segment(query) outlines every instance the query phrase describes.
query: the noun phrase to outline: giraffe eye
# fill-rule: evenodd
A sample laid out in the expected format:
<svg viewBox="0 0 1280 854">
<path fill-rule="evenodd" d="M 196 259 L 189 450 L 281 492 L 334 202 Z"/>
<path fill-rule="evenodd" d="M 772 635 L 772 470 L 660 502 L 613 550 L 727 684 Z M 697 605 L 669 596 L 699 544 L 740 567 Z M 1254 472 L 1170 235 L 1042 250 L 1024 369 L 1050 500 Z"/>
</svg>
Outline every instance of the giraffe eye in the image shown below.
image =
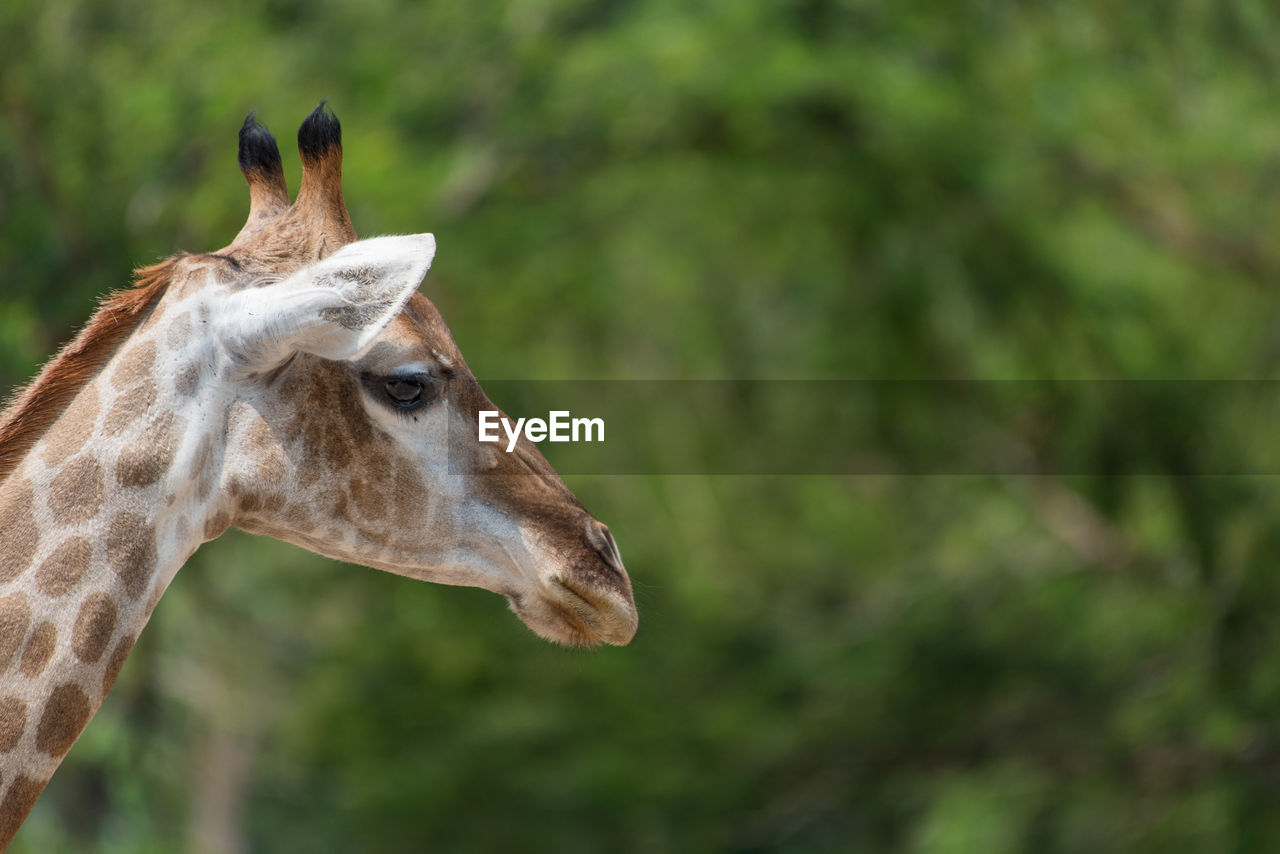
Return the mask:
<svg viewBox="0 0 1280 854">
<path fill-rule="evenodd" d="M 415 410 L 430 403 L 440 396 L 444 381 L 430 372 L 407 373 L 387 375 L 369 372 L 361 374 L 360 379 L 367 394 L 374 400 L 395 410 L 406 412 Z"/>
<path fill-rule="evenodd" d="M 420 401 L 423 393 L 423 383 L 413 378 L 391 378 L 386 381 L 384 388 L 389 399 L 397 406 L 410 406 Z"/>
</svg>

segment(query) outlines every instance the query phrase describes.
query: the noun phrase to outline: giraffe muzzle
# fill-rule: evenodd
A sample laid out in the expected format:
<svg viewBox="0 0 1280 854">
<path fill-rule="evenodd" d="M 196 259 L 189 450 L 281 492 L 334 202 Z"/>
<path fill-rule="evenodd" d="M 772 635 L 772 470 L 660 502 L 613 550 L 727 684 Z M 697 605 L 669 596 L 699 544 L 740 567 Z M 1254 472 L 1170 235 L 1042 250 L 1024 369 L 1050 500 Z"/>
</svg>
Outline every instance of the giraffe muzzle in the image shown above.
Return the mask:
<svg viewBox="0 0 1280 854">
<path fill-rule="evenodd" d="M 575 549 L 576 558 L 543 575 L 532 595 L 507 593 L 512 610 L 532 631 L 549 640 L 573 646 L 624 645 L 631 641 L 637 630 L 638 614 L 629 577 L 623 565 L 616 543 L 606 526 L 588 516 L 581 540 Z"/>
<path fill-rule="evenodd" d="M 547 591 L 540 598 L 568 631 L 568 635 L 560 640 L 576 646 L 593 646 L 603 643 L 614 645 L 626 645 L 634 637 L 638 624 L 638 615 L 632 598 L 612 587 L 601 589 L 595 585 L 575 584 L 562 577 L 553 577 L 547 587 Z"/>
</svg>

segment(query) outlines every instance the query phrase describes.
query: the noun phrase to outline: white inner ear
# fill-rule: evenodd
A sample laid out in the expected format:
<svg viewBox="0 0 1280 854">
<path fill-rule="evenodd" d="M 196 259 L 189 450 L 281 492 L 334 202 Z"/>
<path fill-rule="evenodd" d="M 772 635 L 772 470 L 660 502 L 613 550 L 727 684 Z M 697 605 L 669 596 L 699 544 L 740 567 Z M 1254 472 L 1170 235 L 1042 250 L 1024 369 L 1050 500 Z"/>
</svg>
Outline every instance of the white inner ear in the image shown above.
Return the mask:
<svg viewBox="0 0 1280 854">
<path fill-rule="evenodd" d="M 400 310 L 422 280 L 435 254 L 435 240 L 431 234 L 371 238 L 349 244 L 325 259 L 306 266 L 281 282 L 235 293 L 226 302 L 222 318 L 229 346 L 244 361 L 259 367 L 280 363 L 296 352 L 309 352 L 331 360 L 351 359 L 365 351 Z"/>
</svg>

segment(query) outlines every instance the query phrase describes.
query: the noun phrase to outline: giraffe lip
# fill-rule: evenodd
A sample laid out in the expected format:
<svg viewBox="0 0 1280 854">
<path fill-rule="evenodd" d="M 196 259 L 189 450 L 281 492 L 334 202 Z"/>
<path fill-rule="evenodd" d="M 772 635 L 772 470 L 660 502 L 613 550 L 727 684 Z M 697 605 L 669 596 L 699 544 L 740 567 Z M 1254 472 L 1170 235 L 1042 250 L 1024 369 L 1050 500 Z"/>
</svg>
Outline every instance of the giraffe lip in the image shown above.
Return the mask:
<svg viewBox="0 0 1280 854">
<path fill-rule="evenodd" d="M 573 629 L 580 631 L 583 627 L 590 644 L 605 643 L 623 646 L 633 638 L 637 627 L 637 617 L 634 604 L 613 592 L 598 592 L 586 587 L 575 586 L 559 576 L 551 579 L 551 588 L 561 595 L 554 597 L 544 597 L 555 612 Z"/>
<path fill-rule="evenodd" d="M 552 578 L 545 589 L 530 597 L 511 591 L 503 593 L 512 611 L 535 633 L 547 640 L 571 646 L 592 647 L 602 644 L 625 645 L 632 639 L 636 630 L 637 620 L 634 606 L 614 594 L 596 596 L 572 586 L 559 578 Z"/>
</svg>

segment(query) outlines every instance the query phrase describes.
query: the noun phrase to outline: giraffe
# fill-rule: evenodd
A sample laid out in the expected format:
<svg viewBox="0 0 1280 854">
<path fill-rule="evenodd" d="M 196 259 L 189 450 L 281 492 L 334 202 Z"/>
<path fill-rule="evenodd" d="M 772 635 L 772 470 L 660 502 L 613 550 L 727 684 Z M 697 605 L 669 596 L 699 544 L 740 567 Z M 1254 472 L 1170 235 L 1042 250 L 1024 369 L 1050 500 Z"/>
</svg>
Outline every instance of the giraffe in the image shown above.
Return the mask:
<svg viewBox="0 0 1280 854">
<path fill-rule="evenodd" d="M 299 127 L 302 182 L 291 205 L 277 142 L 251 112 L 239 134 L 239 164 L 251 191 L 249 217 L 230 245 L 214 253 L 179 254 L 139 272 L 135 286 L 108 298 L 85 327 L 11 402 L 0 420 L 0 848 L 6 848 L 58 766 L 102 702 L 164 590 L 197 547 L 233 526 L 293 543 L 330 557 L 432 582 L 480 587 L 502 595 L 518 618 L 542 638 L 567 645 L 627 644 L 636 632 L 637 614 L 630 582 L 609 529 L 591 517 L 526 437 L 510 454 L 477 440 L 477 412 L 495 409 L 468 368 L 440 314 L 417 289 L 436 252 L 432 234 L 356 239 L 341 191 L 341 125 L 323 101 Z"/>
</svg>

